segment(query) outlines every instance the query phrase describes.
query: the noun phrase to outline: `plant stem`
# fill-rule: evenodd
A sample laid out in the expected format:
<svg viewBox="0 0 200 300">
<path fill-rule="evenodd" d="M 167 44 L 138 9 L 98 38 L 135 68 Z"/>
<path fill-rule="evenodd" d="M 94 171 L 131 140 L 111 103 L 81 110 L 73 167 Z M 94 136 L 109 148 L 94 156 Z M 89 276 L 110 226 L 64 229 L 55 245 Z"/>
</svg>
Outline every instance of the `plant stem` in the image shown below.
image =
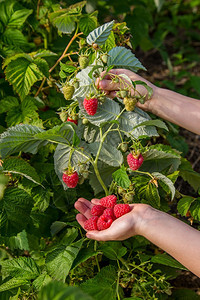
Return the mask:
<svg viewBox="0 0 200 300">
<path fill-rule="evenodd" d="M 97 163 L 93 163 L 94 170 L 98 180 L 105 192 L 106 196 L 109 194 L 108 190 L 100 175 L 98 168 Z"/>
<path fill-rule="evenodd" d="M 98 270 L 98 272 L 100 272 L 100 268 L 97 256 L 99 255 L 97 253 L 95 256 L 96 263 Z M 96 253 L 97 249 L 97 241 L 95 241 L 94 244 L 94 250 Z"/>
<path fill-rule="evenodd" d="M 135 170 L 133 172 L 141 173 L 142 174 L 150 176 L 153 180 L 154 178 L 155 177 L 148 172 L 146 172 Z"/>
</svg>

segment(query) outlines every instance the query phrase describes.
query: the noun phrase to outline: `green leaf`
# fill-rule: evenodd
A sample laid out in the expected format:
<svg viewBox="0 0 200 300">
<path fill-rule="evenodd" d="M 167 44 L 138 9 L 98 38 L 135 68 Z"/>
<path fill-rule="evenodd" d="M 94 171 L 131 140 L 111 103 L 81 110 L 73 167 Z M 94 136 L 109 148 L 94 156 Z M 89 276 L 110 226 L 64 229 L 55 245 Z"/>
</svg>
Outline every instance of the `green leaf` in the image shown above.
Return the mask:
<svg viewBox="0 0 200 300">
<path fill-rule="evenodd" d="M 72 146 L 66 145 L 58 145 L 55 151 L 54 156 L 54 163 L 55 171 L 63 185 L 64 189 L 68 189 L 67 188 L 66 184 L 64 184 L 62 179 L 63 173 L 67 168 L 68 170 L 69 163 L 70 153 L 72 150 L 71 161 L 70 159 L 71 166 L 76 168 L 77 171 L 79 171 L 79 167 L 78 165 L 87 163 L 90 157 L 89 157 L 88 153 L 83 150 L 85 149 L 77 148 L 73 148 Z M 81 145 L 85 146 L 83 143 L 79 145 L 81 146 Z"/>
<path fill-rule="evenodd" d="M 196 198 L 198 199 L 195 199 L 194 203 L 193 201 L 190 207 L 190 212 L 192 216 L 195 220 L 200 221 L 200 198 Z"/>
<path fill-rule="evenodd" d="M 195 198 L 191 197 L 187 196 L 189 197 L 184 197 L 179 200 L 177 206 L 178 211 L 182 216 L 186 216 L 187 213 L 190 208 L 191 204 L 195 201 Z"/>
<path fill-rule="evenodd" d="M 95 251 L 94 250 L 94 245 L 90 245 L 92 246 L 86 248 L 82 248 L 79 252 L 76 258 L 73 263 L 72 268 L 73 269 L 77 267 L 79 265 L 84 262 L 88 259 L 95 256 L 99 252 Z"/>
<path fill-rule="evenodd" d="M 180 176 L 192 186 L 195 191 L 197 191 L 200 187 L 200 174 L 196 172 L 192 169 L 191 163 L 186 160 L 187 159 L 182 158 L 181 160 L 181 164 L 179 168 L 180 170 Z"/>
<path fill-rule="evenodd" d="M 154 172 L 151 174 L 157 178 L 155 179 L 158 179 L 162 181 L 163 183 L 167 185 L 171 192 L 171 199 L 172 201 L 175 195 L 175 188 L 173 182 L 168 178 L 164 175 L 158 172 Z"/>
<path fill-rule="evenodd" d="M 73 73 L 76 69 L 76 67 L 72 65 L 69 64 L 71 63 L 67 63 L 65 64 L 61 62 L 60 61 L 61 70 L 62 70 L 68 73 Z"/>
<path fill-rule="evenodd" d="M 28 45 L 28 42 L 26 38 L 19 29 L 7 28 L 2 35 L 2 40 L 6 45 L 13 46 L 17 48 L 19 48 L 26 49 Z"/>
<path fill-rule="evenodd" d="M 75 28 L 75 23 L 77 20 L 77 18 L 81 12 L 86 3 L 86 1 L 82 1 L 73 5 L 66 9 L 59 10 L 49 14 L 49 17 L 52 23 L 57 27 L 60 32 L 67 34 L 69 34 L 73 32 Z"/>
<path fill-rule="evenodd" d="M 37 57 L 38 58 L 34 59 L 34 63 L 38 66 L 39 70 L 44 74 L 44 77 L 45 75 L 48 79 L 49 75 L 49 66 L 47 62 L 43 58 Z"/>
<path fill-rule="evenodd" d="M 21 231 L 23 232 L 20 232 L 15 236 L 10 237 L 9 240 L 9 248 L 12 250 L 16 249 L 25 250 L 29 251 L 30 250 L 29 245 L 27 234 L 25 230 Z"/>
<path fill-rule="evenodd" d="M 22 26 L 30 14 L 32 14 L 33 10 L 31 9 L 32 10 L 26 9 L 22 9 L 14 11 L 10 18 L 9 19 L 7 26 L 10 27 L 18 27 L 18 28 L 22 27 Z"/>
<path fill-rule="evenodd" d="M 106 257 L 112 260 L 117 260 L 124 256 L 127 252 L 127 248 L 122 246 L 122 243 L 117 241 L 110 241 L 112 242 L 108 242 L 102 245 L 99 250 L 101 250 Z"/>
<path fill-rule="evenodd" d="M 25 191 L 21 189 L 17 188 L 10 188 L 5 190 L 5 193 L 3 198 L 0 203 L 0 230 L 2 235 L 13 235 L 14 232 L 17 233 L 21 231 L 26 228 L 30 220 L 30 214 L 32 207 L 32 200 L 29 194 Z"/>
<path fill-rule="evenodd" d="M 103 268 L 101 270 L 96 276 L 91 279 L 88 280 L 80 285 L 81 289 L 86 292 L 90 295 L 96 300 L 103 300 L 101 299 L 108 300 L 115 300 L 116 298 L 116 290 L 117 278 L 116 269 L 112 266 L 111 265 Z"/>
<path fill-rule="evenodd" d="M 0 113 L 3 113 L 9 111 L 14 108 L 15 109 L 18 105 L 19 107 L 19 102 L 17 98 L 10 96 L 9 96 L 5 98 L 0 101 Z"/>
<path fill-rule="evenodd" d="M 133 136 L 134 138 L 138 138 L 144 136 L 150 136 L 148 137 L 154 136 L 158 136 L 158 134 L 154 126 L 142 126 L 138 127 L 138 125 L 144 122 L 149 121 L 150 117 L 148 115 L 140 110 L 139 111 L 138 109 L 133 112 L 125 112 L 121 115 L 119 119 L 120 125 L 120 129 L 125 132 L 126 135 L 129 136 Z"/>
<path fill-rule="evenodd" d="M 111 31 L 111 32 L 105 43 L 102 47 L 102 48 L 105 52 L 109 52 L 112 48 L 116 47 L 115 38 L 113 31 Z M 114 67 L 113 65 L 111 69 Z"/>
<path fill-rule="evenodd" d="M 29 59 L 24 58 L 26 57 L 21 57 L 14 60 L 13 60 L 8 64 L 5 70 L 6 78 L 13 87 L 15 91 L 20 95 L 21 99 L 23 99 L 27 96 L 30 91 L 31 88 L 35 82 L 42 79 L 45 75 L 42 70 L 40 70 L 35 62 L 31 58 Z"/>
<path fill-rule="evenodd" d="M 52 281 L 43 287 L 38 296 L 38 300 L 51 300 L 49 299 L 56 300 L 93 300 L 95 299 L 91 297 L 87 294 L 82 291 L 79 287 L 73 286 L 67 286 L 64 283 L 56 281 Z"/>
<path fill-rule="evenodd" d="M 49 50 L 43 49 L 38 50 L 37 52 L 33 52 L 29 54 L 35 58 L 41 58 L 46 57 L 57 56 L 57 53 L 55 53 Z"/>
<path fill-rule="evenodd" d="M 13 289 L 29 283 L 27 280 L 19 278 L 13 278 L 7 281 L 8 282 L 1 283 L 0 288 L 0 292 L 1 292 Z"/>
<path fill-rule="evenodd" d="M 43 187 L 39 186 L 32 189 L 32 195 L 34 202 L 34 210 L 39 210 L 37 211 L 43 212 L 49 207 L 50 199 L 53 195 L 53 194 L 50 190 L 42 188 Z"/>
<path fill-rule="evenodd" d="M 95 29 L 87 36 L 86 40 L 89 45 L 93 45 L 91 44 L 95 43 L 99 45 L 103 45 L 106 41 L 110 34 L 113 27 L 114 21 L 112 21 L 107 23 Z"/>
<path fill-rule="evenodd" d="M 141 85 L 145 87 L 147 91 L 147 98 L 150 99 L 153 93 L 153 89 L 146 83 L 145 82 L 140 80 L 135 80 L 137 81 L 132 81 L 133 86 L 136 87 L 137 85 Z M 164 123 L 163 121 L 162 123 Z M 165 127 L 166 129 L 166 126 Z"/>
<path fill-rule="evenodd" d="M 33 286 L 36 291 L 40 291 L 42 287 L 47 285 L 48 283 L 52 281 L 52 278 L 48 275 L 46 271 L 44 272 L 37 277 L 32 283 Z"/>
<path fill-rule="evenodd" d="M 144 161 L 142 166 L 141 167 L 141 171 L 146 171 L 151 173 L 154 172 L 159 172 L 167 168 L 169 168 L 169 172 L 171 173 L 177 170 L 180 164 L 180 156 L 175 155 L 171 153 L 162 151 L 159 151 L 155 149 L 151 149 L 145 153 L 144 156 Z"/>
<path fill-rule="evenodd" d="M 15 127 L 7 128 L 9 129 L 2 134 L 1 133 L 0 145 L 0 149 L 1 155 L 3 159 L 8 155 L 21 151 L 25 152 L 29 152 L 33 154 L 37 154 L 38 148 L 45 144 L 45 142 L 39 139 L 36 139 L 34 136 L 38 133 L 44 131 L 40 128 L 35 126 L 29 125 L 16 125 Z"/>
<path fill-rule="evenodd" d="M 79 24 L 80 30 L 85 34 L 83 35 L 87 35 L 97 27 L 97 17 L 95 15 L 91 14 L 85 14 L 87 15 L 82 15 L 80 19 L 79 20 Z"/>
<path fill-rule="evenodd" d="M 147 69 L 144 67 L 130 50 L 124 47 L 118 46 L 108 52 L 108 60 L 107 64 L 108 66 L 113 65 L 118 68 L 123 68 L 128 69 L 132 71 L 136 72 L 140 69 L 145 70 Z"/>
<path fill-rule="evenodd" d="M 167 131 L 169 131 L 168 128 L 164 122 L 158 119 L 159 120 L 151 120 L 145 121 L 134 127 L 134 129 L 139 127 L 141 126 L 145 126 L 143 125 L 148 126 L 153 126 L 164 129 Z"/>
<path fill-rule="evenodd" d="M 8 172 L 12 174 L 18 174 L 23 176 L 29 180 L 37 184 L 41 185 L 39 177 L 35 170 L 29 163 L 22 159 L 17 157 L 12 157 L 5 159 L 3 165 L 3 172 Z"/>
<path fill-rule="evenodd" d="M 106 100 L 102 105 L 98 107 L 97 112 L 94 116 L 92 116 L 88 115 L 83 106 L 83 98 L 78 98 L 80 110 L 82 115 L 86 118 L 93 124 L 97 126 L 101 126 L 102 123 L 105 122 L 113 120 L 115 120 L 118 115 L 120 112 L 120 108 L 119 104 L 112 100 L 108 98 L 106 98 Z"/>
<path fill-rule="evenodd" d="M 159 208 L 160 206 L 160 196 L 157 188 L 154 184 L 150 182 L 146 187 L 146 198 L 149 204 L 156 208 Z"/>
<path fill-rule="evenodd" d="M 19 278 L 27 280 L 35 279 L 39 274 L 39 270 L 38 267 L 33 259 L 29 257 L 21 257 L 17 258 L 9 260 L 5 260 L 0 263 L 2 267 L 1 271 L 4 277 L 10 276 L 12 277 Z"/>
<path fill-rule="evenodd" d="M 168 266 L 179 269 L 183 270 L 187 270 L 187 268 L 185 267 L 177 261 L 170 256 L 166 254 L 158 254 L 156 255 L 151 258 L 151 262 L 160 264 Z"/>
<path fill-rule="evenodd" d="M 99 160 L 103 161 L 105 163 L 114 167 L 116 167 L 120 166 L 123 162 L 123 156 L 121 152 L 114 147 L 108 143 L 104 143 L 101 148 L 101 150 L 99 156 Z M 93 155 L 96 156 L 99 149 L 100 142 L 95 142 L 88 145 L 87 150 L 90 150 Z"/>
<path fill-rule="evenodd" d="M 73 97 L 76 97 L 78 100 L 80 96 L 83 100 L 85 96 L 89 94 L 92 89 L 93 80 L 89 77 L 89 74 L 93 67 L 91 66 L 88 67 L 77 73 L 79 74 L 75 75 L 79 82 L 79 88 L 75 90 Z"/>
<path fill-rule="evenodd" d="M 118 184 L 116 185 L 123 187 L 121 188 L 127 189 L 131 184 L 131 182 L 126 171 L 126 169 L 123 165 L 121 168 L 116 171 L 112 174 L 114 181 Z"/>
<path fill-rule="evenodd" d="M 81 248 L 83 241 L 84 240 L 79 240 L 79 241 L 72 243 L 68 245 L 61 245 L 59 246 L 54 250 L 48 254 L 47 255 L 46 260 L 46 264 L 48 272 L 55 280 L 60 280 L 64 282 L 72 266 L 73 262 Z"/>
</svg>

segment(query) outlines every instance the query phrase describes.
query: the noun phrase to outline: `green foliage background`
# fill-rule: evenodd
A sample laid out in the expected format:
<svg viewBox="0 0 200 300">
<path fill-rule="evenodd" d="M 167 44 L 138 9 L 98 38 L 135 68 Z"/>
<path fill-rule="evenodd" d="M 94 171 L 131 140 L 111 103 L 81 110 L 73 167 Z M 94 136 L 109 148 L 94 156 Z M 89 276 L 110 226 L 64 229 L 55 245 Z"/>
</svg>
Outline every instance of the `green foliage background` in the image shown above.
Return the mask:
<svg viewBox="0 0 200 300">
<path fill-rule="evenodd" d="M 185 268 L 141 237 L 135 237 L 123 242 L 115 242 L 99 243 L 85 239 L 84 232 L 75 220 L 76 211 L 72 205 L 80 195 L 92 200 L 94 193 L 91 186 L 96 187 L 96 194 L 100 196 L 102 191 L 98 189 L 97 181 L 94 176 L 87 180 L 75 190 L 64 190 L 54 169 L 53 155 L 55 151 L 55 144 L 48 143 L 49 139 L 67 138 L 58 132 L 62 123 L 59 117 L 59 109 L 67 104 L 58 86 L 71 71 L 66 63 L 66 58 L 52 70 L 70 40 L 77 23 L 84 34 L 84 38 L 94 29 L 100 25 L 113 20 L 124 24 L 115 35 L 115 44 L 129 48 L 133 45 L 133 51 L 147 69 L 147 73 L 140 71 L 142 75 L 149 77 L 156 72 L 159 63 L 168 72 L 163 81 L 154 81 L 159 85 L 199 99 L 200 89 L 199 67 L 200 63 L 199 49 L 200 45 L 200 8 L 199 1 L 130 0 L 92 1 L 82 2 L 70 13 L 67 8 L 79 1 L 27 0 L 0 1 L 0 55 L 1 59 L 0 80 L 0 114 L 1 156 L 3 160 L 0 177 L 0 299 L 106 299 L 184 299 L 199 299 L 194 290 L 173 288 L 173 281 Z M 168 122 L 169 132 L 163 126 L 158 126 L 159 137 L 152 137 L 143 172 L 149 171 L 159 177 L 159 190 L 143 176 L 133 178 L 136 194 L 134 202 L 147 202 L 154 199 L 150 204 L 167 212 L 171 212 L 188 223 L 188 210 L 195 227 L 198 228 L 200 219 L 200 200 L 198 192 L 200 185 L 200 174 L 192 170 L 191 164 L 184 158 L 188 150 L 187 145 L 182 137 L 178 136 L 179 128 Z M 175 183 L 179 175 L 193 187 L 192 194 L 184 195 L 176 191 L 174 202 L 169 201 L 175 191 L 171 182 Z M 125 189 L 130 185 L 126 171 L 123 167 L 113 175 L 116 182 Z M 76 40 L 71 44 L 70 53 L 77 51 L 78 45 Z M 109 51 L 114 39 L 112 35 L 104 48 Z M 101 160 L 102 169 L 107 177 L 110 172 Z M 41 93 L 40 87 L 44 77 L 48 78 Z M 66 129 L 71 134 L 74 128 L 67 124 Z M 174 169 L 169 173 L 168 168 L 172 165 Z M 88 132 L 88 140 L 94 138 Z M 156 160 L 157 170 L 152 167 Z M 111 171 L 116 171 L 115 164 Z M 66 10 L 58 12 L 61 7 Z"/>
</svg>

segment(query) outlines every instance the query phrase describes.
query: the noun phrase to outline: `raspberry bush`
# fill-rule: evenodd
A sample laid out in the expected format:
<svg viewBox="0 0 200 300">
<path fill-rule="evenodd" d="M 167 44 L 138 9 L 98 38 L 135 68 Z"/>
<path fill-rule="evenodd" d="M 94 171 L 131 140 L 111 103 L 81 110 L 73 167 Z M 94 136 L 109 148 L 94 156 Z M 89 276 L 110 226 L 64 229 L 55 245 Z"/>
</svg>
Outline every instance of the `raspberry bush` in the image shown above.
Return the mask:
<svg viewBox="0 0 200 300">
<path fill-rule="evenodd" d="M 85 13 L 86 0 L 67 7 L 55 1 L 0 1 L 0 29 L 2 33 L 1 48 L 2 66 L 0 88 L 1 113 L 0 166 L 0 256 L 1 272 L 0 299 L 54 299 L 55 295 L 77 297 L 84 299 L 157 299 L 166 299 L 173 292 L 169 280 L 176 277 L 176 271 L 185 268 L 141 237 L 135 237 L 123 242 L 98 243 L 85 238 L 85 233 L 75 221 L 76 212 L 73 206 L 78 197 L 92 198 L 96 197 L 101 198 L 101 206 L 94 206 L 92 212 L 93 217 L 85 223 L 85 230 L 103 230 L 109 227 L 115 219 L 129 212 L 131 203 L 148 203 L 158 209 L 169 211 L 173 201 L 178 201 L 178 212 L 185 217 L 189 211 L 191 220 L 199 220 L 199 198 L 186 197 L 175 190 L 175 182 L 179 176 L 190 183 L 196 191 L 200 186 L 199 174 L 193 171 L 188 162 L 176 149 L 158 142 L 170 129 L 170 125 L 137 108 L 137 101 L 144 103 L 152 94 L 151 88 L 144 82 L 131 81 L 125 74 L 118 76 L 110 72 L 114 68 L 124 68 L 136 72 L 145 68 L 134 54 L 129 39 L 125 41 L 124 36 L 130 32 L 125 23 L 111 21 L 99 26 L 97 12 Z M 103 71 L 111 76 L 112 82 L 119 82 L 121 87 L 115 99 L 111 100 L 94 84 Z M 142 84 L 146 90 L 146 97 L 141 96 L 136 88 Z M 188 180 L 188 172 L 191 176 Z"/>
</svg>

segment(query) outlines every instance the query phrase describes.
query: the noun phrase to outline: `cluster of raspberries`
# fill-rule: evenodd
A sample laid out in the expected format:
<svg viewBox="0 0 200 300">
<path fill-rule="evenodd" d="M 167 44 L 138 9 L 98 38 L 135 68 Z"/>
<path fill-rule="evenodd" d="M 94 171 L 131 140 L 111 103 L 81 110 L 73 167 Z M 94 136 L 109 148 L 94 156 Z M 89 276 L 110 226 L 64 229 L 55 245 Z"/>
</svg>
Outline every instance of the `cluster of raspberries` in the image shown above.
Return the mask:
<svg viewBox="0 0 200 300">
<path fill-rule="evenodd" d="M 118 198 L 114 195 L 110 195 L 100 199 L 100 205 L 94 205 L 91 210 L 92 217 L 85 221 L 84 226 L 85 230 L 91 231 L 92 230 L 100 230 L 98 231 L 104 230 L 110 227 L 113 221 L 118 218 L 127 213 L 131 210 L 129 205 L 127 204 L 116 204 Z"/>
</svg>

